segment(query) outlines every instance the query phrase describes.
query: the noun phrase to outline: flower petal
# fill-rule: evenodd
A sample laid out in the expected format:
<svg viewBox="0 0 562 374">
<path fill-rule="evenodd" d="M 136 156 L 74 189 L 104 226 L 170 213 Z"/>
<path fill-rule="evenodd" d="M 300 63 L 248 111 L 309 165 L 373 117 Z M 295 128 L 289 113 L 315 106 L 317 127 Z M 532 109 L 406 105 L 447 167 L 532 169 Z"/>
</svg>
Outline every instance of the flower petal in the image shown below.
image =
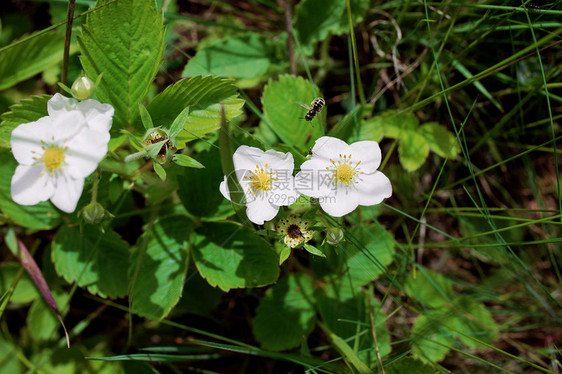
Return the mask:
<svg viewBox="0 0 562 374">
<path fill-rule="evenodd" d="M 44 152 L 41 141 L 48 139 L 49 129 L 51 125 L 51 119 L 46 116 L 34 122 L 26 123 L 20 125 L 13 130 L 11 136 L 11 146 L 14 157 L 20 164 L 29 165 L 35 163 L 36 159 L 41 157 Z"/>
<path fill-rule="evenodd" d="M 108 151 L 107 142 L 109 139 L 102 133 L 85 128 L 67 143 L 67 150 L 65 156 L 66 171 L 74 178 L 84 178 L 91 174 L 96 169 L 98 164 L 103 158 Z"/>
<path fill-rule="evenodd" d="M 35 166 L 19 165 L 16 169 L 11 181 L 11 194 L 13 201 L 21 205 L 34 205 L 40 202 L 48 200 L 54 192 L 54 185 L 51 179 L 42 166 Z"/>
<path fill-rule="evenodd" d="M 50 199 L 53 204 L 59 209 L 67 213 L 72 213 L 75 209 L 82 192 L 84 184 L 84 178 L 75 179 L 63 174 L 56 179 L 56 189 L 53 195 Z"/>
<path fill-rule="evenodd" d="M 271 205 L 267 200 L 263 199 L 257 199 L 247 204 L 246 214 L 247 214 L 249 220 L 258 225 L 263 225 L 265 221 L 269 221 L 273 219 L 277 214 L 279 210 L 279 206 Z"/>
<path fill-rule="evenodd" d="M 104 104 L 92 99 L 88 99 L 78 103 L 77 107 L 84 116 L 88 126 L 92 130 L 108 134 L 109 137 L 109 131 L 112 125 L 112 118 L 114 114 L 114 108 L 109 104 Z"/>
<path fill-rule="evenodd" d="M 365 206 L 375 205 L 381 203 L 383 199 L 390 197 L 392 194 L 392 186 L 390 180 L 381 172 L 377 171 L 371 174 L 365 174 L 361 175 L 361 178 L 355 186 L 359 197 L 359 204 Z"/>
<path fill-rule="evenodd" d="M 48 138 L 43 140 L 49 144 L 55 142 L 60 144 L 69 141 L 82 131 L 85 129 L 85 120 L 81 113 L 77 111 L 69 111 L 67 112 L 60 112 L 55 116 L 51 116 L 52 120 L 52 125 L 49 127 Z"/>
<path fill-rule="evenodd" d="M 47 102 L 47 109 L 49 116 L 55 117 L 59 114 L 71 111 L 76 110 L 77 104 L 77 100 L 72 98 L 68 98 L 58 93 L 57 93 Z"/>
<path fill-rule="evenodd" d="M 353 186 L 347 187 L 344 185 L 340 185 L 329 196 L 325 196 L 319 200 L 321 208 L 327 213 L 335 217 L 341 217 L 355 210 L 359 204 L 359 195 Z"/>
<path fill-rule="evenodd" d="M 339 156 L 339 154 L 350 154 L 350 148 L 348 144 L 342 140 L 332 137 L 324 136 L 316 140 L 315 144 L 312 150 L 312 159 L 319 157 L 328 160 L 331 158 L 333 159 Z"/>
<path fill-rule="evenodd" d="M 361 171 L 367 173 L 371 173 L 375 171 L 380 165 L 382 157 L 380 147 L 378 143 L 374 141 L 360 141 L 354 143 L 350 145 L 352 158 L 352 162 L 361 161 L 360 167 Z"/>
<path fill-rule="evenodd" d="M 254 170 L 257 165 L 262 166 L 266 164 L 269 157 L 266 156 L 265 152 L 258 148 L 243 145 L 238 147 L 233 156 L 234 167 L 238 175 L 238 171 Z"/>
<path fill-rule="evenodd" d="M 226 199 L 231 200 L 230 195 L 229 189 L 228 188 L 227 177 L 225 176 L 223 181 L 220 184 L 219 189 L 221 193 Z"/>
<path fill-rule="evenodd" d="M 298 192 L 307 196 L 315 198 L 318 198 L 329 195 L 335 188 L 331 180 L 334 173 L 325 169 L 330 165 L 329 161 L 317 158 L 305 162 L 301 165 L 301 169 L 295 177 L 295 187 Z"/>
<path fill-rule="evenodd" d="M 265 158 L 269 159 L 266 162 L 270 168 L 287 172 L 291 176 L 294 168 L 294 162 L 293 155 L 289 152 L 285 153 L 276 151 L 272 149 L 265 152 Z"/>
</svg>

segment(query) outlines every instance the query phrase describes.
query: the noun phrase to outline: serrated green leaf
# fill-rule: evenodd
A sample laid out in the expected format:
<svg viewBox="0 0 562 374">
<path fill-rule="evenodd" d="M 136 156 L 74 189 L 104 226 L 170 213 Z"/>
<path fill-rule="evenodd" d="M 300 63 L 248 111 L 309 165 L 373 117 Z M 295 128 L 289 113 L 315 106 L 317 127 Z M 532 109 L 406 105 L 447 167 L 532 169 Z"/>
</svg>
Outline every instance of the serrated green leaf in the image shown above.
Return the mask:
<svg viewBox="0 0 562 374">
<path fill-rule="evenodd" d="M 223 104 L 227 121 L 242 113 L 241 109 L 244 104 L 244 100 L 238 98 L 237 89 L 230 80 L 211 76 L 197 76 L 187 80 L 181 80 L 167 87 L 163 92 L 156 96 L 147 108 L 155 125 L 168 127 L 185 108 L 189 107 L 189 115 L 184 126 L 184 130 L 178 136 L 176 140 L 180 149 L 188 141 L 200 138 L 209 132 L 216 130 L 220 127 L 220 114 L 221 106 Z"/>
<path fill-rule="evenodd" d="M 49 32 L 44 34 L 29 35 L 12 43 L 8 48 L 0 53 L 0 91 L 10 87 L 21 81 L 25 80 L 62 61 L 64 46 L 64 33 L 60 32 Z"/>
<path fill-rule="evenodd" d="M 308 336 L 315 326 L 316 318 L 314 291 L 314 279 L 304 274 L 291 274 L 285 278 L 281 279 L 277 284 L 267 290 L 266 294 L 261 300 L 256 312 L 253 331 L 262 348 L 275 351 L 284 350 L 296 347 Z"/>
<path fill-rule="evenodd" d="M 392 261 L 392 257 L 394 253 L 394 240 L 392 234 L 379 224 L 366 226 L 361 226 L 350 231 L 346 237 L 346 241 L 341 244 L 345 248 L 344 253 L 346 254 L 345 267 L 346 276 L 354 286 L 362 286 L 378 278 Z"/>
<path fill-rule="evenodd" d="M 138 104 L 145 96 L 161 64 L 164 48 L 164 31 L 162 14 L 158 10 L 154 1 L 138 0 L 119 0 L 88 14 L 87 19 L 78 38 L 81 54 L 81 61 L 85 71 L 90 78 L 95 79 L 103 72 L 103 77 L 96 91 L 99 101 L 111 104 L 115 109 L 112 130 L 135 126 L 139 130 L 141 125 L 138 120 L 139 109 Z M 98 5 L 106 4 L 111 0 L 99 0 Z"/>
<path fill-rule="evenodd" d="M 425 161 L 429 153 L 429 145 L 423 136 L 414 132 L 406 132 L 401 135 L 399 147 L 398 149 L 400 162 L 406 171 L 413 171 L 419 168 Z"/>
<path fill-rule="evenodd" d="M 186 155 L 182 154 L 174 154 L 172 158 L 173 162 L 180 166 L 194 168 L 205 168 L 205 166 L 194 159 Z"/>
<path fill-rule="evenodd" d="M 274 81 L 270 80 L 264 89 L 262 100 L 264 113 L 277 136 L 287 145 L 299 147 L 303 149 L 310 147 L 316 139 L 322 136 L 324 132 L 322 123 L 325 123 L 326 113 L 327 109 L 322 110 L 318 116 L 309 123 L 303 119 L 308 110 L 298 105 L 300 103 L 310 104 L 315 98 L 313 91 L 313 85 L 318 96 L 319 90 L 313 84 L 301 77 L 297 77 L 290 75 L 281 75 L 278 81 Z M 322 122 L 319 122 L 318 118 L 322 118 Z"/>
<path fill-rule="evenodd" d="M 129 246 L 119 235 L 107 229 L 103 234 L 98 226 L 86 225 L 81 234 L 78 227 L 64 226 L 58 231 L 52 244 L 52 250 L 51 257 L 57 273 L 69 282 L 76 282 L 79 286 L 87 288 L 89 292 L 105 297 L 117 298 L 126 295 L 128 282 L 125 270 L 128 266 Z"/>
<path fill-rule="evenodd" d="M 23 206 L 14 202 L 11 197 L 11 180 L 15 170 L 17 163 L 10 152 L 3 150 L 0 153 L 0 208 L 4 214 L 12 220 L 15 224 L 35 230 L 46 230 L 51 229 L 59 225 L 61 221 L 61 213 L 49 202 L 43 202 L 36 205 L 28 206 Z"/>
<path fill-rule="evenodd" d="M 411 273 L 407 279 L 405 285 L 405 290 L 409 296 L 419 301 L 424 308 L 430 307 L 437 308 L 450 304 L 454 296 L 452 282 L 443 275 L 432 271 L 428 269 L 422 268 L 421 271 L 416 272 L 416 277 L 414 280 L 414 273 Z"/>
<path fill-rule="evenodd" d="M 174 215 L 157 220 L 153 225 L 150 230 L 144 233 L 139 240 L 138 247 L 133 254 L 129 274 L 131 294 L 130 296 L 132 312 L 153 319 L 160 319 L 165 317 L 180 298 L 188 269 L 189 255 L 188 240 L 193 228 L 193 223 L 188 217 L 181 215 Z"/>
<path fill-rule="evenodd" d="M 257 78 L 266 73 L 272 64 L 275 63 L 276 45 L 275 41 L 253 33 L 248 35 L 243 35 L 232 37 L 217 41 L 198 50 L 195 56 L 189 60 L 182 74 L 183 77 L 191 77 L 199 75 L 214 75 L 238 79 L 252 79 Z"/>
<path fill-rule="evenodd" d="M 28 303 L 38 298 L 39 294 L 35 286 L 25 271 L 24 271 L 15 288 L 10 298 L 10 302 L 17 303 Z M 0 264 L 0 296 L 7 292 L 12 285 L 17 273 L 23 267 L 17 263 L 8 263 L 10 262 Z"/>
<path fill-rule="evenodd" d="M 166 179 L 166 172 L 162 165 L 161 165 L 157 162 L 153 162 L 153 168 L 156 173 L 162 181 L 165 181 Z"/>
<path fill-rule="evenodd" d="M 224 292 L 233 288 L 258 287 L 273 283 L 277 278 L 279 274 L 278 256 L 267 241 L 247 229 L 233 223 L 207 223 L 197 230 L 192 242 L 193 256 L 197 267 L 200 273 L 210 285 L 220 287 Z"/>
<path fill-rule="evenodd" d="M 444 127 L 435 122 L 431 122 L 423 125 L 418 129 L 418 133 L 422 135 L 426 140 L 430 148 L 437 154 L 442 157 L 454 158 L 461 152 L 456 137 Z"/>
<path fill-rule="evenodd" d="M 205 165 L 205 169 L 188 168 L 182 174 L 178 176 L 178 195 L 186 210 L 191 214 L 197 217 L 217 220 L 228 217 L 234 213 L 230 201 L 224 198 L 219 191 L 219 185 L 224 179 L 220 161 L 220 156 L 216 148 L 212 148 L 211 150 L 202 152 L 197 156 L 198 160 Z"/>
<path fill-rule="evenodd" d="M 5 113 L 1 116 L 2 122 L 0 125 L 0 147 L 9 148 L 11 147 L 10 140 L 12 131 L 19 125 L 25 123 L 36 121 L 40 118 L 48 115 L 47 108 L 47 103 L 51 96 L 49 95 L 43 95 L 41 96 L 33 96 L 29 99 L 24 99 L 18 104 L 11 106 L 9 112 Z"/>
</svg>

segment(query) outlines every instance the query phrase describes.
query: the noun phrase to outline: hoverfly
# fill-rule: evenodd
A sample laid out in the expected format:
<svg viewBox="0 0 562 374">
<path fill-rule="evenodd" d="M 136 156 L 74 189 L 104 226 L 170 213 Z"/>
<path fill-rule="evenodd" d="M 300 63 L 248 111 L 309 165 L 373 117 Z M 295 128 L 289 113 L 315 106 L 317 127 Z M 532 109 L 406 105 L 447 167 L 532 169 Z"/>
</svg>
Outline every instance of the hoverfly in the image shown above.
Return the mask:
<svg viewBox="0 0 562 374">
<path fill-rule="evenodd" d="M 305 108 L 309 110 L 308 111 L 303 119 L 304 119 L 309 122 L 313 120 L 316 115 L 322 110 L 325 105 L 325 101 L 322 97 L 318 97 L 312 101 L 309 107 L 306 106 L 302 104 L 298 104 Z"/>
</svg>

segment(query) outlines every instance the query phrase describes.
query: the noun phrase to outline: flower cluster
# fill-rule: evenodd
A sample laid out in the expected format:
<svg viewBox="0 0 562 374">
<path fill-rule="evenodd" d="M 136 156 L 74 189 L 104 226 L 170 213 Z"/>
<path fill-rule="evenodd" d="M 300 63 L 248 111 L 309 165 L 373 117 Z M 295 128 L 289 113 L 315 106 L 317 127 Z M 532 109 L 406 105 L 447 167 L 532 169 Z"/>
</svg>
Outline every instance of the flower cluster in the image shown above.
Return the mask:
<svg viewBox="0 0 562 374">
<path fill-rule="evenodd" d="M 296 176 L 292 176 L 294 165 L 292 154 L 269 150 L 265 152 L 253 147 L 241 146 L 235 152 L 233 158 L 236 177 L 245 192 L 248 219 L 260 225 L 276 216 L 281 206 L 288 206 L 294 203 L 301 194 L 318 199 L 321 208 L 330 215 L 340 217 L 352 212 L 360 205 L 365 206 L 376 205 L 392 195 L 392 187 L 388 178 L 381 172 L 377 170 L 381 161 L 381 152 L 378 143 L 373 141 L 361 141 L 349 145 L 340 139 L 325 136 L 318 139 L 310 153 L 310 160 L 304 162 Z M 226 176 L 219 189 L 226 198 L 230 199 Z"/>
<path fill-rule="evenodd" d="M 107 152 L 114 109 L 110 104 L 102 104 L 92 99 L 79 102 L 56 93 L 48 102 L 47 107 L 48 115 L 33 122 L 21 124 L 12 131 L 11 138 L 12 153 L 19 164 L 11 181 L 11 194 L 14 201 L 21 205 L 33 205 L 49 199 L 56 207 L 65 212 L 70 213 L 74 211 L 82 192 L 85 178 L 94 171 Z"/>
</svg>

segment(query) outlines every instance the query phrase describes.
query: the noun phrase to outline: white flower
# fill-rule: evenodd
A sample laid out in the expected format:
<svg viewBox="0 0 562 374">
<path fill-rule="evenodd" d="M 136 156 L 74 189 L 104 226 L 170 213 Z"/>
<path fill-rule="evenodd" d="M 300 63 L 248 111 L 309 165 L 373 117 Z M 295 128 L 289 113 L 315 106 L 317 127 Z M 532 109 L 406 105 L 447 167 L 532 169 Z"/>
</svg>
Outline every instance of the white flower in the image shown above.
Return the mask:
<svg viewBox="0 0 562 374">
<path fill-rule="evenodd" d="M 294 161 L 291 153 L 285 153 L 269 150 L 265 152 L 260 149 L 243 145 L 236 150 L 233 156 L 233 162 L 237 179 L 245 194 L 247 208 L 246 213 L 249 219 L 260 226 L 266 221 L 272 220 L 278 213 L 280 206 L 287 206 L 293 204 L 299 195 L 294 188 L 294 180 L 292 175 L 294 167 Z M 226 177 L 220 185 L 220 190 L 224 197 L 231 200 Z"/>
<path fill-rule="evenodd" d="M 340 139 L 324 136 L 316 141 L 311 153 L 311 159 L 301 164 L 301 171 L 295 176 L 296 188 L 300 193 L 318 199 L 323 210 L 334 217 L 340 217 L 353 211 L 358 205 L 367 206 L 379 204 L 383 199 L 392 196 L 392 187 L 388 178 L 381 172 L 377 170 L 381 161 L 381 151 L 377 142 L 371 141 L 361 141 L 349 145 Z"/>
<path fill-rule="evenodd" d="M 106 153 L 113 112 L 113 108 L 107 104 L 101 104 L 94 100 L 88 100 L 78 103 L 57 93 L 48 103 L 48 115 L 34 122 L 21 124 L 12 131 L 11 139 L 12 153 L 19 164 L 11 181 L 11 194 L 14 201 L 21 205 L 33 205 L 43 201 L 50 200 L 58 208 L 65 212 L 70 213 L 74 211 L 83 189 L 84 179 L 93 172 Z"/>
<path fill-rule="evenodd" d="M 72 98 L 68 98 L 57 93 L 48 102 L 48 106 L 47 107 L 49 116 L 55 118 L 69 112 L 77 112 L 81 113 L 89 129 L 99 132 L 109 141 L 110 136 L 109 131 L 112 124 L 112 118 L 114 114 L 114 108 L 109 104 L 103 104 L 93 99 L 78 101 Z"/>
</svg>

